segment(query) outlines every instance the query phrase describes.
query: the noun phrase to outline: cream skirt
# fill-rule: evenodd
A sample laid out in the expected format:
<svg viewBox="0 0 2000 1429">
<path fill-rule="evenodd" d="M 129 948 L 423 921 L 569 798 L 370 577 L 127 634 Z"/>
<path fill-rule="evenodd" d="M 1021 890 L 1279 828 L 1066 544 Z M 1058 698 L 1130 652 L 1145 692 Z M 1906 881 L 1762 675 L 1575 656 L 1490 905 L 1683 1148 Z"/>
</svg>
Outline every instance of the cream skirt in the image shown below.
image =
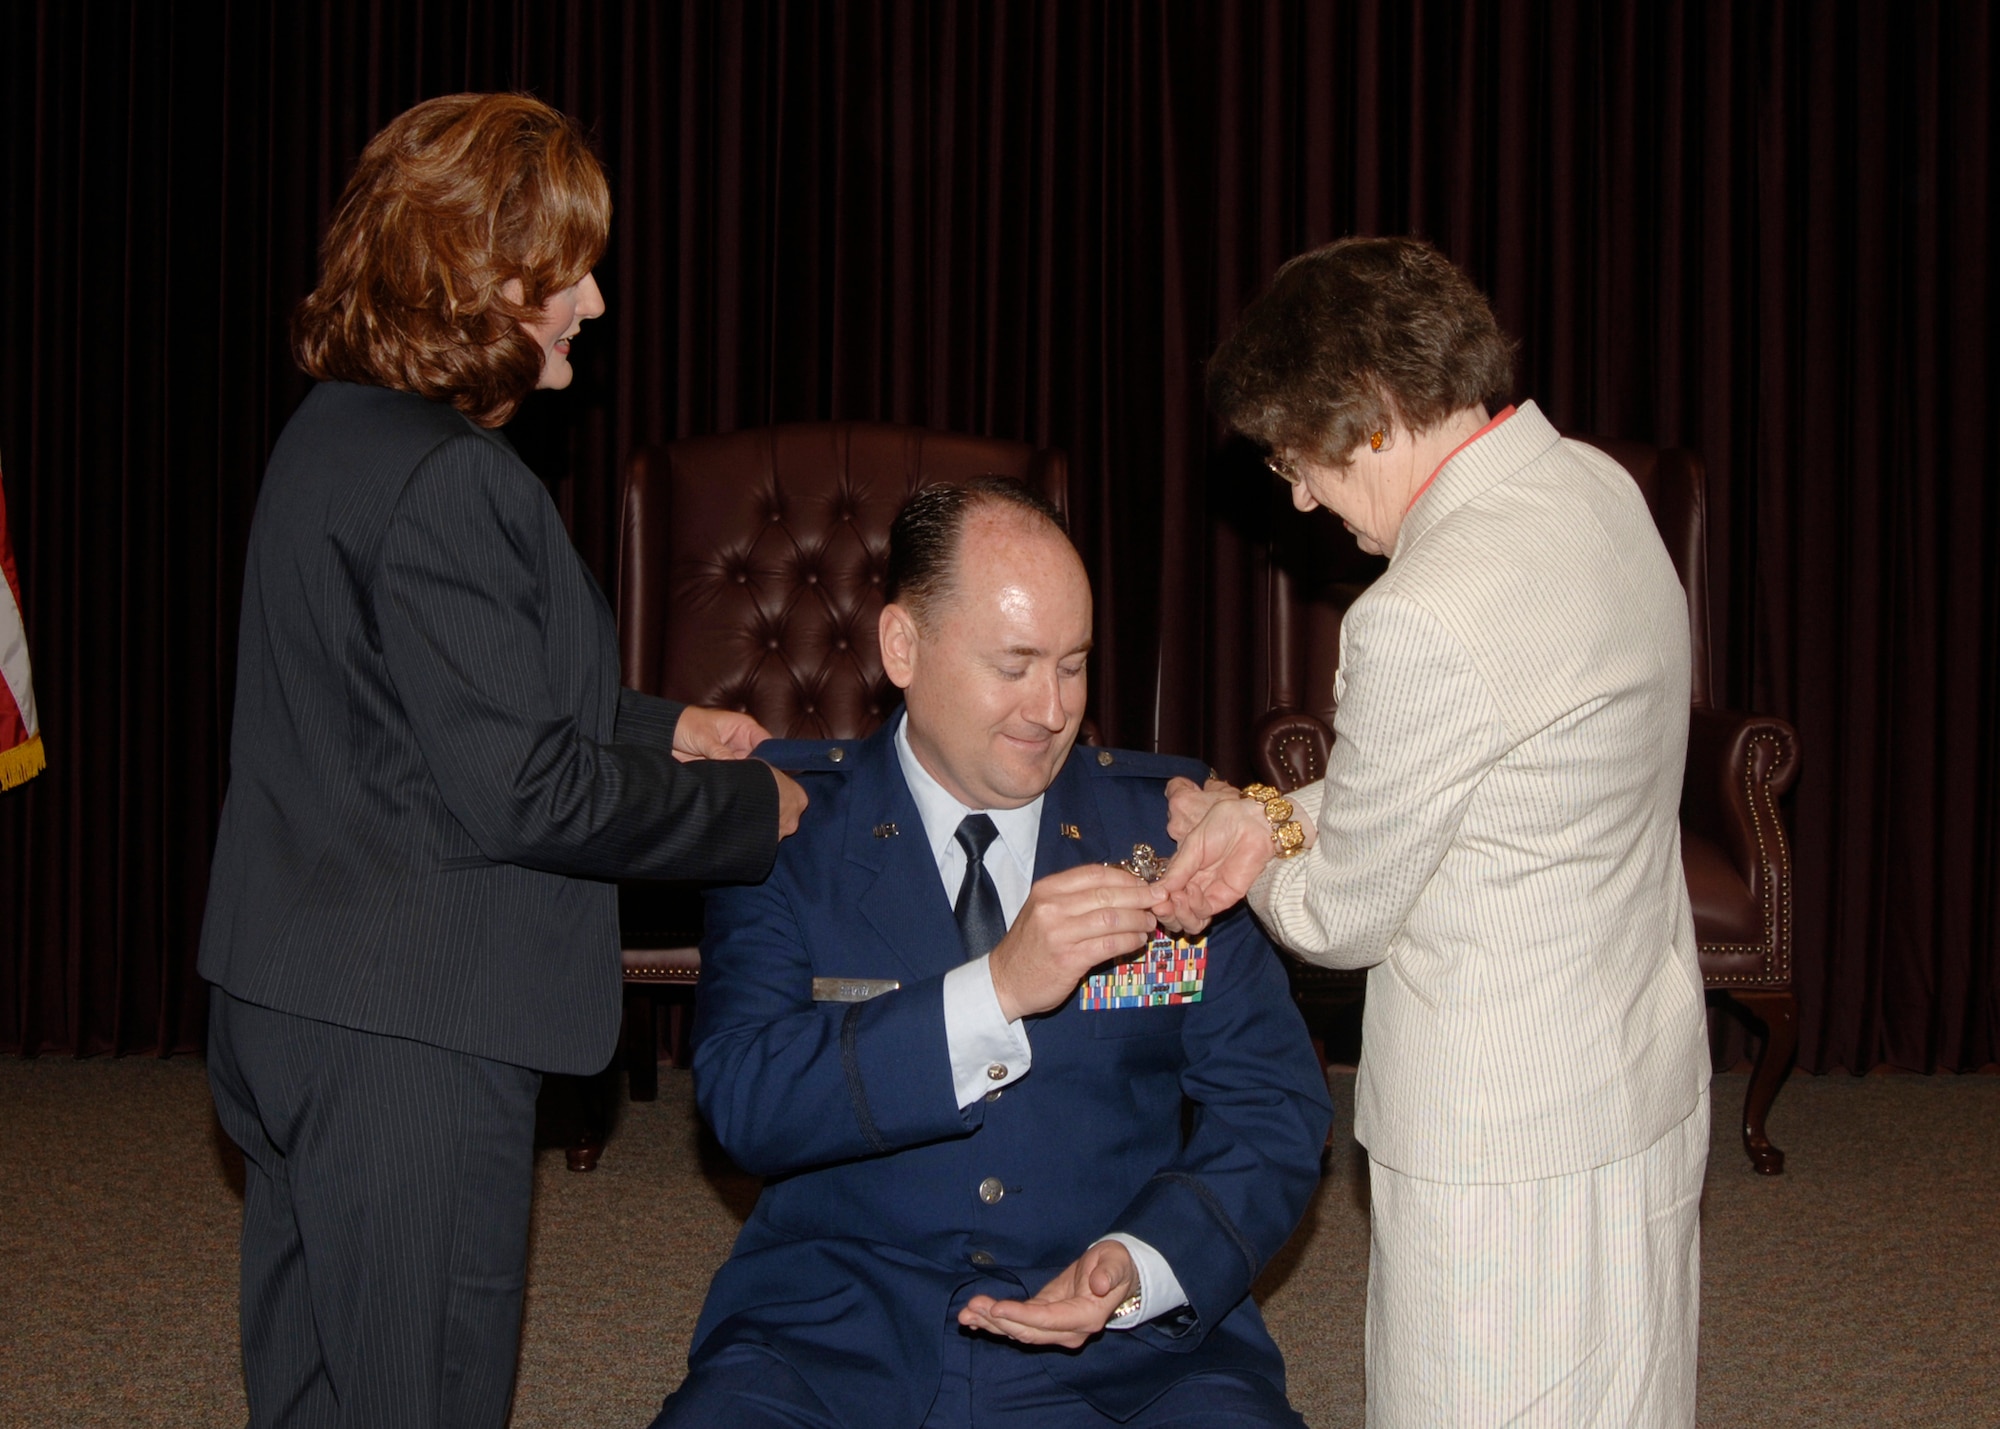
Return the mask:
<svg viewBox="0 0 2000 1429">
<path fill-rule="evenodd" d="M 1442 1429 L 1446 1426 L 1634 1426 L 1688 1426 L 1694 1424 L 1699 1305 L 1699 1205 L 1709 1141 L 1709 1102 L 1705 1095 L 1686 1119 L 1643 1152 L 1587 1172 L 1512 1184 L 1451 1184 L 1415 1179 L 1370 1161 L 1372 1234 L 1367 1325 L 1367 1424 L 1374 1429 Z"/>
</svg>

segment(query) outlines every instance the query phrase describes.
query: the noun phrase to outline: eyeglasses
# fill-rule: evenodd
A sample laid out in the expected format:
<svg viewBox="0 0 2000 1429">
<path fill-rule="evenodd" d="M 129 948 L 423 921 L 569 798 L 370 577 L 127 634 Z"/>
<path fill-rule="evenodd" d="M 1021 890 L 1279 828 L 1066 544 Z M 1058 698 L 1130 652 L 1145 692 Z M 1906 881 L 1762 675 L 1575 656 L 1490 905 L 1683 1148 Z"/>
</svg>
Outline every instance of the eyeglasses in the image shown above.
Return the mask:
<svg viewBox="0 0 2000 1429">
<path fill-rule="evenodd" d="M 1301 481 L 1301 475 L 1288 459 L 1280 453 L 1273 452 L 1265 455 L 1264 463 L 1271 472 L 1289 484 L 1296 485 Z"/>
</svg>

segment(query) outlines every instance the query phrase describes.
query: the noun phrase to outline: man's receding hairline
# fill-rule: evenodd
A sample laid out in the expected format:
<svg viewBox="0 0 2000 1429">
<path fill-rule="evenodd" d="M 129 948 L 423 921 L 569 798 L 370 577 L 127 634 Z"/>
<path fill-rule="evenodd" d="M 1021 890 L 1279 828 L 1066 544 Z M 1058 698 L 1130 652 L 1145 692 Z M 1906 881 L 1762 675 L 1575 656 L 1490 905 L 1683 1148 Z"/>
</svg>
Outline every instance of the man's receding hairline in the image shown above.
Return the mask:
<svg viewBox="0 0 2000 1429">
<path fill-rule="evenodd" d="M 1074 561 L 1074 573 L 1081 577 L 1094 606 L 1094 592 L 1089 592 L 1088 578 L 1080 554 L 1066 531 L 1042 512 L 989 493 L 978 493 L 965 509 L 955 532 L 949 559 L 930 598 L 917 605 L 903 599 L 899 601 L 921 628 L 927 617 L 940 618 L 961 595 L 964 558 L 971 527 L 987 513 L 1014 519 L 1027 531 L 1044 534 L 1055 541 Z"/>
</svg>

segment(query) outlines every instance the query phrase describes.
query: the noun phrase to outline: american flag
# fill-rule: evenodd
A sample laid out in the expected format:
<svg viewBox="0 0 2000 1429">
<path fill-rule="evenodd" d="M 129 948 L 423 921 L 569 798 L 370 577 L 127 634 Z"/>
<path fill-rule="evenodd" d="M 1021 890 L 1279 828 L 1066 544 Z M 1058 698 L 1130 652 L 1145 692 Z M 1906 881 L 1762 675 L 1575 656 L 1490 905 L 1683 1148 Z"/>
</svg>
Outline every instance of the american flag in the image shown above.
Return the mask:
<svg viewBox="0 0 2000 1429">
<path fill-rule="evenodd" d="M 7 528 L 4 492 L 0 492 L 0 575 L 4 575 L 4 583 L 0 583 L 0 790 L 12 788 L 39 773 L 46 766 L 33 692 L 19 582 Z"/>
</svg>

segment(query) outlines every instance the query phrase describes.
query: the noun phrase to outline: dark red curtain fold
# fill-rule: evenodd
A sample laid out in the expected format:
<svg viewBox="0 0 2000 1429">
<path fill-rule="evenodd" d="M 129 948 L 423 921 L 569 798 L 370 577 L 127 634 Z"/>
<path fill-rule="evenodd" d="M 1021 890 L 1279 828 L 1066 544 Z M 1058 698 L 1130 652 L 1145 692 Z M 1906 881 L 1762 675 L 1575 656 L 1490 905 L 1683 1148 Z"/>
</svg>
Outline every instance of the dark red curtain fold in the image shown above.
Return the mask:
<svg viewBox="0 0 2000 1429">
<path fill-rule="evenodd" d="M 1199 752 L 1237 773 L 1272 676 L 1262 650 L 1272 541 L 1341 539 L 1294 529 L 1251 455 L 1216 434 L 1201 403 L 1201 363 L 1278 261 L 1348 231 L 1422 231 L 1474 273 L 1521 344 L 1520 387 L 1565 427 L 1697 448 L 1709 463 L 1717 684 L 1732 703 L 1793 719 L 1807 755 L 1792 809 L 1805 1067 L 1973 1068 L 2000 1060 L 2000 511 L 1983 432 L 1993 397 L 1994 21 L 1972 0 L 1748 5 L 1639 0 L 1197 0 L 791 3 L 39 4 L 0 20 L 6 222 L 0 226 L 0 451 L 52 768 L 0 802 L 0 1049 L 89 1053 L 199 1047 L 204 993 L 192 966 L 225 759 L 243 545 L 267 449 L 306 385 L 286 359 L 285 320 L 312 280 L 318 231 L 362 143 L 417 98 L 464 88 L 530 88 L 593 127 L 618 204 L 602 277 L 611 309 L 579 345 L 577 387 L 531 403 L 512 429 L 601 573 L 613 551 L 617 460 L 639 443 L 791 418 L 881 418 L 1062 445 L 1076 468 L 1079 531 L 1102 601 L 1096 714 L 1117 741 Z"/>
</svg>

